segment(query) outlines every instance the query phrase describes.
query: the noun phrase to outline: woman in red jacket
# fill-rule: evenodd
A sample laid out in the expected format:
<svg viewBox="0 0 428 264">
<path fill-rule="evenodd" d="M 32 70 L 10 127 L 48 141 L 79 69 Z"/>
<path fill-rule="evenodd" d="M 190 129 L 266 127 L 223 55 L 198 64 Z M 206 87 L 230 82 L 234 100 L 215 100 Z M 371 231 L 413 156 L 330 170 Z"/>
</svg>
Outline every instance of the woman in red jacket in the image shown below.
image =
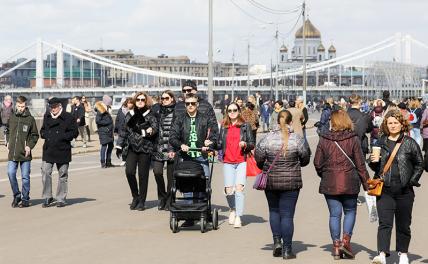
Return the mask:
<svg viewBox="0 0 428 264">
<path fill-rule="evenodd" d="M 367 190 L 367 180 L 369 176 L 365 166 L 363 155 L 360 142 L 357 136 L 353 131 L 353 124 L 348 114 L 344 110 L 333 111 L 331 117 L 331 129 L 328 133 L 322 134 L 315 154 L 314 163 L 317 173 L 321 178 L 319 192 L 325 195 L 330 214 L 329 224 L 331 237 L 333 241 L 333 253 L 334 259 L 339 259 L 343 257 L 355 258 L 350 246 L 350 241 L 356 217 L 357 201 L 361 183 L 363 184 L 364 190 Z M 343 232 L 343 237 L 340 241 L 342 212 L 344 213 Z"/>
</svg>

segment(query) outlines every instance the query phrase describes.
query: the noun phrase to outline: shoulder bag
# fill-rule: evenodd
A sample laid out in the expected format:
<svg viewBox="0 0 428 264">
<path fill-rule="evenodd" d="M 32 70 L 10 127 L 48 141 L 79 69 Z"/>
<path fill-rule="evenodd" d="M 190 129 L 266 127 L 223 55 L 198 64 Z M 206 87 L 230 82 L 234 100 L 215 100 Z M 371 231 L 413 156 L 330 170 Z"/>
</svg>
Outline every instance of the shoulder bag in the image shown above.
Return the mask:
<svg viewBox="0 0 428 264">
<path fill-rule="evenodd" d="M 283 147 L 282 145 L 280 149 L 277 153 L 273 161 L 266 172 L 263 172 L 263 171 L 257 175 L 254 183 L 253 188 L 257 190 L 266 190 L 267 180 L 268 175 L 278 159 L 283 149 Z"/>
</svg>

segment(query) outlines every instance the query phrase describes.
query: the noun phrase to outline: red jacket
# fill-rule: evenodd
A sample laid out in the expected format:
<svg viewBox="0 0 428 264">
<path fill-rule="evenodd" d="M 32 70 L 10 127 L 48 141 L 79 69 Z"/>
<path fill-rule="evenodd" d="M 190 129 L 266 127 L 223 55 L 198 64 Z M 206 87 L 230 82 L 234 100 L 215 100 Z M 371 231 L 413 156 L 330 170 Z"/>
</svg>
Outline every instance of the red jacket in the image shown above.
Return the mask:
<svg viewBox="0 0 428 264">
<path fill-rule="evenodd" d="M 320 137 L 314 159 L 314 165 L 317 172 L 321 179 L 319 190 L 320 193 L 332 195 L 353 194 L 358 194 L 360 190 L 360 185 L 362 182 L 364 190 L 367 190 L 367 184 L 366 182 L 369 177 L 365 164 L 360 142 L 355 132 L 345 131 L 334 132 L 330 131 Z M 335 143 L 335 140 L 354 163 L 356 167 L 356 171 L 352 164 Z"/>
</svg>

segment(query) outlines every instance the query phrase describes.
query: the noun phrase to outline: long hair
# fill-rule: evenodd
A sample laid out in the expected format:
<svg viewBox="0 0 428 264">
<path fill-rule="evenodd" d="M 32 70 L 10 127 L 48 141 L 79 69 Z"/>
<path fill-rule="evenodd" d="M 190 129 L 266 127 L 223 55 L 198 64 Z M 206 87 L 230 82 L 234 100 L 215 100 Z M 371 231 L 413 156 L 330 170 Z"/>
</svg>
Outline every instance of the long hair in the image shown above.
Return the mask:
<svg viewBox="0 0 428 264">
<path fill-rule="evenodd" d="M 277 121 L 280 127 L 283 140 L 283 155 L 285 156 L 287 152 L 289 137 L 289 126 L 292 120 L 292 116 L 290 112 L 287 110 L 282 110 L 278 115 L 278 119 Z"/>
<path fill-rule="evenodd" d="M 145 107 L 148 109 L 150 109 L 153 104 L 153 102 L 150 96 L 145 92 L 139 92 L 134 95 L 136 96 L 134 96 L 132 101 L 134 105 L 135 108 L 136 106 L 136 100 L 140 95 L 144 95 L 146 99 L 145 102 Z"/>
<path fill-rule="evenodd" d="M 389 110 L 384 117 L 383 121 L 380 128 L 380 132 L 385 135 L 388 136 L 390 135 L 389 130 L 387 126 L 388 119 L 389 117 L 393 117 L 399 121 L 402 126 L 401 132 L 407 133 L 408 132 L 411 130 L 411 126 L 409 122 L 403 115 L 400 110 Z"/>
<path fill-rule="evenodd" d="M 229 104 L 226 109 L 226 113 L 225 117 L 223 121 L 223 127 L 225 128 L 229 128 L 232 124 L 232 122 L 227 112 L 229 108 L 231 105 L 235 105 L 237 107 L 238 111 L 237 121 L 236 125 L 237 127 L 241 127 L 241 125 L 245 123 L 245 121 L 241 114 L 241 109 L 238 105 L 237 103 L 233 102 Z"/>
<path fill-rule="evenodd" d="M 352 121 L 350 117 L 346 111 L 342 110 L 336 110 L 338 111 L 333 111 L 331 115 L 331 130 L 334 131 L 352 131 L 354 130 L 354 126 Z"/>
<path fill-rule="evenodd" d="M 175 104 L 176 103 L 176 99 L 174 93 L 170 90 L 166 90 L 162 92 L 161 96 L 161 98 L 163 94 L 168 94 L 172 99 L 172 104 Z"/>
</svg>

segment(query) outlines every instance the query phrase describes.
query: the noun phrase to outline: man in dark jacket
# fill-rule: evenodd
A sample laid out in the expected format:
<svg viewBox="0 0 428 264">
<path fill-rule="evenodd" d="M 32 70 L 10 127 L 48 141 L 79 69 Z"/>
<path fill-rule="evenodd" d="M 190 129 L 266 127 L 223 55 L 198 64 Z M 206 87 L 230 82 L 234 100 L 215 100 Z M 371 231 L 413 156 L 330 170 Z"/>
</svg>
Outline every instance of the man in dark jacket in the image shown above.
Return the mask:
<svg viewBox="0 0 428 264">
<path fill-rule="evenodd" d="M 361 147 L 364 155 L 369 152 L 369 144 L 368 139 L 366 133 L 370 133 L 373 129 L 373 125 L 371 121 L 371 117 L 367 114 L 360 111 L 361 103 L 361 97 L 356 94 L 352 94 L 349 99 L 351 106 L 347 111 L 354 125 L 354 130 L 358 137 L 361 143 Z"/>
<path fill-rule="evenodd" d="M 77 96 L 76 95 L 73 99 L 72 114 L 74 118 L 76 121 L 78 127 L 78 131 L 82 139 L 83 144 L 82 147 L 85 148 L 87 147 L 86 142 L 86 135 L 85 124 L 86 126 L 85 117 L 85 110 L 82 104 L 81 103 L 81 98 Z"/>
<path fill-rule="evenodd" d="M 216 116 L 213 108 L 211 104 L 207 101 L 199 97 L 198 102 L 199 106 L 198 107 L 198 112 L 202 114 L 207 116 L 208 119 L 212 122 L 217 122 Z M 182 90 L 184 97 L 184 98 L 188 95 L 193 94 L 191 95 L 196 95 L 197 93 L 197 86 L 195 82 L 191 80 L 187 80 L 182 86 Z M 186 108 L 185 103 L 184 101 L 180 101 L 176 104 L 175 109 L 175 114 L 174 118 L 176 118 L 186 113 Z"/>
<path fill-rule="evenodd" d="M 321 115 L 319 123 L 318 121 L 317 132 L 320 137 L 322 134 L 328 133 L 328 132 L 330 129 L 330 118 L 332 110 L 333 104 L 334 106 L 334 102 L 333 98 L 329 97 L 331 98 L 327 98 L 327 99 L 325 103 Z"/>
<path fill-rule="evenodd" d="M 31 204 L 29 203 L 30 181 L 30 173 L 32 156 L 31 151 L 35 146 L 39 137 L 38 131 L 34 117 L 30 113 L 26 105 L 27 99 L 23 96 L 19 96 L 16 101 L 16 109 L 11 115 L 5 130 L 7 142 L 7 147 L 9 152 L 8 159 L 8 175 L 13 193 L 13 197 L 12 207 L 17 207 L 22 199 L 21 207 L 27 207 Z M 16 175 L 19 164 L 21 168 L 22 184 L 22 195 L 19 189 L 18 183 Z"/>
<path fill-rule="evenodd" d="M 50 109 L 50 113 L 44 116 L 43 124 L 40 132 L 41 136 L 45 141 L 43 146 L 42 165 L 43 197 L 45 200 L 42 206 L 45 208 L 50 206 L 53 204 L 54 200 L 52 196 L 52 170 L 55 163 L 56 165 L 59 176 L 59 180 L 56 198 L 57 200 L 57 207 L 63 207 L 67 204 L 65 200 L 68 190 L 68 173 L 69 163 L 71 160 L 71 141 L 77 137 L 78 135 L 77 123 L 73 116 L 62 108 L 60 99 L 54 97 L 49 101 Z"/>
</svg>

